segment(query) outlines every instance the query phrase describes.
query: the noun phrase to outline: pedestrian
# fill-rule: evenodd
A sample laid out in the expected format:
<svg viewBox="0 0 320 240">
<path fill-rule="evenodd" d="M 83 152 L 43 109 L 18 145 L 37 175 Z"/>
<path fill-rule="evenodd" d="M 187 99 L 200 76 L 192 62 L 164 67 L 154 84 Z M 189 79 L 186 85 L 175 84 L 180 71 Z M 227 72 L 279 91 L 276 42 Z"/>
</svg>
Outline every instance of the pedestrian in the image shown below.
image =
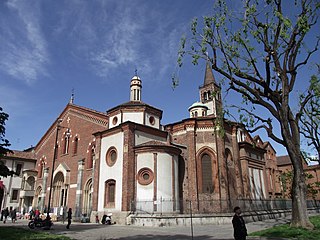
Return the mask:
<svg viewBox="0 0 320 240">
<path fill-rule="evenodd" d="M 235 213 L 233 217 L 232 222 L 234 230 L 234 239 L 237 240 L 246 240 L 247 232 L 247 231 L 244 219 L 243 218 L 241 215 L 241 210 L 238 206 L 234 208 L 234 213 Z"/>
<path fill-rule="evenodd" d="M 6 209 L 4 211 L 4 216 L 3 223 L 6 223 L 7 218 L 9 215 L 9 211 L 7 206 Z"/>
<path fill-rule="evenodd" d="M 33 218 L 34 212 L 32 208 L 29 212 L 29 220 L 32 220 Z"/>
<path fill-rule="evenodd" d="M 40 212 L 39 209 L 36 209 L 34 213 L 36 221 L 37 220 L 38 220 L 40 216 Z"/>
<path fill-rule="evenodd" d="M 11 217 L 12 223 L 15 223 L 16 221 L 16 209 L 14 208 L 11 212 Z"/>
<path fill-rule="evenodd" d="M 67 213 L 67 219 L 68 223 L 66 227 L 68 230 L 70 228 L 72 216 L 72 210 L 70 207 Z"/>
</svg>

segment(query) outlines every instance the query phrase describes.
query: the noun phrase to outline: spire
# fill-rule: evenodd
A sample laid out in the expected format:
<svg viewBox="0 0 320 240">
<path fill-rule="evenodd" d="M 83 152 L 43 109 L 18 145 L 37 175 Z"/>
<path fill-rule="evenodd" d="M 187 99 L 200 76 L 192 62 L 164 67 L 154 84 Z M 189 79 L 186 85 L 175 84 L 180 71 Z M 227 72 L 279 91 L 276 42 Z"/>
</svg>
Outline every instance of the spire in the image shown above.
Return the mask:
<svg viewBox="0 0 320 240">
<path fill-rule="evenodd" d="M 215 79 L 213 75 L 212 69 L 210 63 L 209 59 L 208 61 L 207 59 L 206 66 L 204 81 L 204 86 L 212 83 L 215 83 Z"/>
<path fill-rule="evenodd" d="M 69 103 L 72 104 L 74 103 L 74 89 L 73 87 L 71 97 Z"/>
</svg>

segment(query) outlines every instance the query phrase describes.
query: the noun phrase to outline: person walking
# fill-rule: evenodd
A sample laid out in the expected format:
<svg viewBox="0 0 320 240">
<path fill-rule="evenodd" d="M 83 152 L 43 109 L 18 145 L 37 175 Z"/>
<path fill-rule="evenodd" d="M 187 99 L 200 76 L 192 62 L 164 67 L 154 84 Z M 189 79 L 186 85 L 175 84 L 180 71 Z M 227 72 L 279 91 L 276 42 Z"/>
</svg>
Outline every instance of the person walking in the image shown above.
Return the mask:
<svg viewBox="0 0 320 240">
<path fill-rule="evenodd" d="M 233 217 L 232 222 L 234 230 L 234 239 L 237 240 L 246 240 L 247 232 L 247 231 L 244 219 L 243 218 L 241 215 L 241 210 L 238 206 L 234 208 L 234 213 L 235 213 Z"/>
<path fill-rule="evenodd" d="M 70 228 L 72 216 L 72 210 L 70 207 L 67 213 L 67 219 L 68 223 L 66 227 L 68 230 Z"/>
<path fill-rule="evenodd" d="M 16 221 L 16 209 L 15 208 L 11 211 L 11 215 L 12 223 L 15 223 Z"/>
<path fill-rule="evenodd" d="M 9 211 L 7 206 L 4 211 L 4 216 L 3 223 L 6 223 L 7 218 L 9 215 Z"/>
</svg>

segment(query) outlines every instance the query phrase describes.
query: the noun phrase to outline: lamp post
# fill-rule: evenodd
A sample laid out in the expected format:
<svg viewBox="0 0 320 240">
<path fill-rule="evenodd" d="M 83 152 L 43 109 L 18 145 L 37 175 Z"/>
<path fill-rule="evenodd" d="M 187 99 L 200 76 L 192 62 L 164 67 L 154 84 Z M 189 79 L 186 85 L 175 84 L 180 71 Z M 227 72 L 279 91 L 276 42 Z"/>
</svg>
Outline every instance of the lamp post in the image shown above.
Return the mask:
<svg viewBox="0 0 320 240">
<path fill-rule="evenodd" d="M 58 133 L 60 128 L 60 124 L 62 121 L 62 119 L 58 119 L 57 122 L 56 133 L 54 145 L 54 150 L 52 166 L 51 173 L 50 187 L 49 194 L 48 204 L 46 222 L 47 229 L 50 229 L 51 225 L 50 213 L 51 203 L 51 196 L 52 192 L 53 178 L 55 162 L 57 155 L 57 149 Z"/>
</svg>

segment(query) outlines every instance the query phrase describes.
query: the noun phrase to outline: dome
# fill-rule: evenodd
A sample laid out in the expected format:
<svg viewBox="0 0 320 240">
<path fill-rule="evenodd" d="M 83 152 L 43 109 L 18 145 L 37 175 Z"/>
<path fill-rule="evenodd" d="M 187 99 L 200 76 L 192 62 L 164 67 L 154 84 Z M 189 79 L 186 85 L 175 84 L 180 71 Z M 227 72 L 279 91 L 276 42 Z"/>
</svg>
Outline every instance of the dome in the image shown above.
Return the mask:
<svg viewBox="0 0 320 240">
<path fill-rule="evenodd" d="M 141 81 L 140 77 L 136 75 L 132 77 L 131 81 L 134 80 L 140 80 Z"/>
<path fill-rule="evenodd" d="M 196 102 L 192 104 L 188 109 L 188 111 L 189 111 L 195 108 L 206 108 L 204 109 L 208 110 L 208 107 L 204 104 L 201 102 Z"/>
</svg>

